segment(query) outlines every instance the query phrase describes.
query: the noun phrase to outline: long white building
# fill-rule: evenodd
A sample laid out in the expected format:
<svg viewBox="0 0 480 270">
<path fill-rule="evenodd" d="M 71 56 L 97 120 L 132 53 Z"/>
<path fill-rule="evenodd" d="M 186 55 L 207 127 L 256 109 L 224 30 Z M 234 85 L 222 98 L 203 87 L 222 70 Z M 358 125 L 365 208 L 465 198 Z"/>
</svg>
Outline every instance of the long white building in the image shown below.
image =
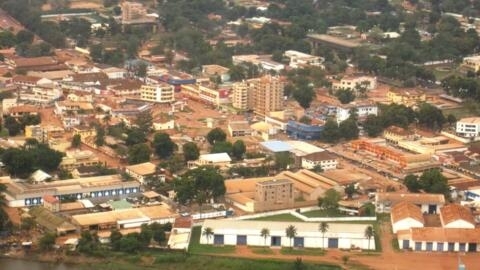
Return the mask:
<svg viewBox="0 0 480 270">
<path fill-rule="evenodd" d="M 464 137 L 478 137 L 480 134 L 480 117 L 470 117 L 466 118 L 463 118 L 457 121 L 456 126 L 456 131 L 457 135 Z"/>
<path fill-rule="evenodd" d="M 353 247 L 364 249 L 375 249 L 375 242 L 374 238 L 368 239 L 365 236 L 365 231 L 369 224 L 328 223 L 329 227 L 324 238 L 319 230 L 319 223 L 297 222 L 246 221 L 239 220 L 205 220 L 202 229 L 202 233 L 205 228 L 211 228 L 214 234 L 209 236 L 201 234 L 200 244 L 230 245 L 243 245 L 258 246 L 281 247 L 288 247 L 292 246 L 296 247 L 315 248 L 342 248 L 349 249 Z M 292 240 L 286 236 L 286 229 L 291 225 L 295 226 L 297 234 Z M 261 231 L 264 227 L 269 230 L 269 235 L 265 238 L 261 236 Z"/>
</svg>

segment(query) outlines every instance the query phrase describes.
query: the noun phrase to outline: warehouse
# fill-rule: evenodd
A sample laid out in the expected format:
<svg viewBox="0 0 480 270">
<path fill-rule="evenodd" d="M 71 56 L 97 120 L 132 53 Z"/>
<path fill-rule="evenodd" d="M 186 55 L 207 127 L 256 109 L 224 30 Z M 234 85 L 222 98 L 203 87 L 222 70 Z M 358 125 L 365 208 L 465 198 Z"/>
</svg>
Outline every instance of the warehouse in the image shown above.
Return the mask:
<svg viewBox="0 0 480 270">
<path fill-rule="evenodd" d="M 329 227 L 323 238 L 319 230 L 319 223 L 295 222 L 248 221 L 232 220 L 205 220 L 202 229 L 209 228 L 213 231 L 213 235 L 202 234 L 200 241 L 201 244 L 230 245 L 243 245 L 258 246 L 281 247 L 288 247 L 292 246 L 296 247 L 315 248 L 333 248 L 350 249 L 354 248 L 367 249 L 375 249 L 375 242 L 373 238 L 369 239 L 365 238 L 365 231 L 369 224 L 328 223 Z M 296 228 L 296 236 L 291 239 L 286 236 L 286 228 L 292 225 Z M 264 228 L 268 229 L 269 233 L 266 237 L 262 237 L 261 232 Z"/>
</svg>

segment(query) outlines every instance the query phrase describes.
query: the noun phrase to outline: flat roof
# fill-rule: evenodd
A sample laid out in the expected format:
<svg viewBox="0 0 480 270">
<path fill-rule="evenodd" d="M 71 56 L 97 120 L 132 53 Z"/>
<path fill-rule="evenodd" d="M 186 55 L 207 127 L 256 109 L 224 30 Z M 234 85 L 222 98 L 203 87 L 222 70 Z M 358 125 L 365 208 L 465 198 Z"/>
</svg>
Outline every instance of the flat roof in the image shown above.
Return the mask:
<svg viewBox="0 0 480 270">
<path fill-rule="evenodd" d="M 143 163 L 127 166 L 126 169 L 135 173 L 135 174 L 142 175 L 147 175 L 154 174 L 156 170 L 156 165 L 150 162 L 147 162 Z"/>
<path fill-rule="evenodd" d="M 316 40 L 324 41 L 330 43 L 338 45 L 349 48 L 354 48 L 360 46 L 360 43 L 353 41 L 340 38 L 331 35 L 321 34 L 308 34 L 307 37 Z"/>
<path fill-rule="evenodd" d="M 231 160 L 230 156 L 226 153 L 215 153 L 211 154 L 206 154 L 200 155 L 199 160 L 202 160 L 211 162 L 215 163 L 216 162 L 231 162 Z"/>
<path fill-rule="evenodd" d="M 292 150 L 292 146 L 289 144 L 285 142 L 276 140 L 270 140 L 272 141 L 261 142 L 260 145 L 268 150 L 272 152 L 287 152 Z"/>
<path fill-rule="evenodd" d="M 457 123 L 461 123 L 476 124 L 480 124 L 480 117 L 466 117 L 468 118 L 463 118 L 457 121 Z"/>
</svg>

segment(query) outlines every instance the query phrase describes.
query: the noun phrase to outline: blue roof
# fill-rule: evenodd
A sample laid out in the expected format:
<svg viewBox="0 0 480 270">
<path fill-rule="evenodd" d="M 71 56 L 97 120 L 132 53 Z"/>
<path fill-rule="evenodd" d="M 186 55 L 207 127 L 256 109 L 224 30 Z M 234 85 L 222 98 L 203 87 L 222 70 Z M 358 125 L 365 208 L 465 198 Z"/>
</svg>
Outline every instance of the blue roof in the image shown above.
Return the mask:
<svg viewBox="0 0 480 270">
<path fill-rule="evenodd" d="M 270 141 L 262 142 L 260 144 L 265 148 L 270 151 L 273 152 L 284 152 L 289 151 L 293 148 L 290 145 L 282 141 L 274 140 Z"/>
</svg>

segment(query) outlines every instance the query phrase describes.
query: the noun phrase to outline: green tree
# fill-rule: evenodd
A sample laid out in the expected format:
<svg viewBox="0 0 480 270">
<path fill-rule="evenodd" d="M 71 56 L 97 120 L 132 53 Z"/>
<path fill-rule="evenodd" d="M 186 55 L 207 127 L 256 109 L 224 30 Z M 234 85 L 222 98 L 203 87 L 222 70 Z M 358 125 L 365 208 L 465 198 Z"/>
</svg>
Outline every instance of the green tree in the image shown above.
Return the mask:
<svg viewBox="0 0 480 270">
<path fill-rule="evenodd" d="M 153 232 L 151 228 L 148 224 L 142 224 L 141 226 L 141 230 L 139 234 L 138 239 L 142 247 L 148 247 L 153 236 Z"/>
<path fill-rule="evenodd" d="M 47 232 L 39 239 L 38 244 L 40 250 L 43 251 L 47 251 L 52 250 L 54 245 L 55 245 L 56 235 L 53 233 L 49 233 Z"/>
<path fill-rule="evenodd" d="M 166 133 L 156 133 L 153 140 L 152 147 L 154 148 L 155 152 L 160 158 L 164 159 L 170 157 L 173 153 L 177 147 L 177 145 L 171 140 L 170 136 Z"/>
<path fill-rule="evenodd" d="M 122 251 L 126 253 L 134 253 L 139 252 L 142 248 L 142 244 L 139 239 L 139 233 L 130 233 L 122 237 L 122 238 L 119 243 L 120 251 Z"/>
<path fill-rule="evenodd" d="M 119 230 L 115 228 L 111 230 L 110 239 L 110 244 L 113 250 L 117 251 L 120 250 L 120 242 L 123 236 L 122 235 Z"/>
<path fill-rule="evenodd" d="M 209 240 L 214 234 L 214 232 L 212 228 L 211 227 L 207 227 L 203 229 L 202 234 L 203 235 L 205 236 L 207 240 L 207 244 L 209 244 Z"/>
<path fill-rule="evenodd" d="M 81 136 L 79 134 L 75 134 L 72 139 L 71 146 L 71 147 L 75 148 L 79 148 L 81 144 Z"/>
<path fill-rule="evenodd" d="M 217 141 L 219 142 L 215 142 L 211 149 L 211 153 L 226 153 L 230 155 L 232 152 L 233 147 L 232 143 L 231 143 L 227 141 Z"/>
<path fill-rule="evenodd" d="M 442 126 L 446 121 L 446 120 L 441 110 L 434 106 L 430 104 L 426 103 L 422 103 L 419 107 L 419 110 L 417 111 L 417 115 L 419 123 L 420 124 L 429 128 L 435 131 L 436 131 L 442 128 Z"/>
<path fill-rule="evenodd" d="M 174 180 L 173 185 L 174 190 L 176 193 L 176 200 L 182 204 L 187 204 L 195 202 L 201 206 L 208 201 L 217 199 L 219 197 L 224 195 L 226 190 L 223 176 L 219 173 L 217 169 L 212 167 L 206 166 L 208 167 L 200 167 L 190 170 L 180 177 Z"/>
<path fill-rule="evenodd" d="M 375 115 L 371 114 L 369 115 L 368 115 L 363 123 L 363 125 L 364 129 L 369 137 L 376 137 L 382 133 L 383 129 L 382 123 L 380 117 L 379 117 Z"/>
<path fill-rule="evenodd" d="M 307 109 L 309 108 L 312 101 L 314 100 L 315 96 L 315 92 L 313 88 L 313 87 L 308 84 L 302 84 L 304 85 L 297 86 L 294 91 L 293 94 L 294 99 L 297 101 L 302 108 Z"/>
<path fill-rule="evenodd" d="M 319 230 L 322 234 L 322 249 L 324 249 L 324 247 L 325 233 L 328 232 L 329 228 L 329 226 L 327 222 L 321 222 L 319 226 Z"/>
<path fill-rule="evenodd" d="M 341 195 L 339 192 L 334 189 L 330 189 L 325 192 L 325 193 L 323 198 L 319 200 L 319 206 L 327 211 L 328 214 L 335 214 L 338 210 L 339 204 L 340 198 L 341 200 Z"/>
<path fill-rule="evenodd" d="M 339 128 L 339 132 L 344 139 L 349 140 L 356 139 L 358 138 L 359 130 L 357 124 L 355 120 L 351 118 L 348 118 L 340 123 Z"/>
<path fill-rule="evenodd" d="M 208 133 L 206 137 L 208 142 L 211 144 L 209 145 L 213 145 L 218 142 L 224 142 L 226 139 L 226 133 L 220 128 L 214 128 Z"/>
<path fill-rule="evenodd" d="M 287 169 L 292 165 L 294 161 L 290 153 L 288 152 L 279 152 L 281 153 L 276 153 L 274 157 L 275 164 L 275 168 L 278 170 L 285 170 Z"/>
<path fill-rule="evenodd" d="M 293 225 L 289 225 L 286 229 L 285 234 L 286 232 L 286 236 L 290 239 L 290 247 L 292 247 L 292 242 L 293 238 L 295 238 L 297 234 L 297 230 L 295 226 Z"/>
<path fill-rule="evenodd" d="M 325 124 L 321 134 L 321 139 L 326 142 L 332 143 L 335 142 L 341 138 L 340 134 L 339 127 L 336 121 L 332 120 L 333 119 L 328 119 Z"/>
<path fill-rule="evenodd" d="M 419 192 L 419 191 L 421 188 L 421 186 L 418 180 L 418 176 L 411 174 L 410 174 L 406 176 L 403 181 L 404 184 L 410 192 L 415 192 L 413 193 Z"/>
<path fill-rule="evenodd" d="M 351 199 L 352 199 L 354 193 L 356 192 L 355 186 L 352 182 L 352 184 L 347 185 L 346 189 L 345 187 L 345 192 L 348 198 Z"/>
<path fill-rule="evenodd" d="M 375 234 L 374 230 L 372 226 L 368 226 L 365 230 L 364 235 L 366 236 L 364 237 L 368 239 L 368 251 L 370 251 L 370 243 L 371 237 L 372 239 L 375 235 Z"/>
<path fill-rule="evenodd" d="M 153 122 L 153 118 L 150 111 L 146 111 L 139 113 L 136 118 L 134 124 L 145 134 L 149 134 L 151 130 Z"/>
<path fill-rule="evenodd" d="M 105 130 L 102 126 L 98 125 L 96 125 L 96 129 L 95 144 L 97 146 L 103 146 L 105 143 Z"/>
<path fill-rule="evenodd" d="M 166 239 L 165 230 L 165 226 L 156 222 L 153 223 L 149 225 L 152 232 L 152 236 L 153 240 L 157 242 L 158 244 L 162 244 Z"/>
<path fill-rule="evenodd" d="M 439 169 L 429 169 L 431 170 L 424 171 L 420 177 L 419 180 L 421 188 L 426 192 L 440 194 L 444 194 L 446 198 L 449 198 L 450 194 L 447 178 L 443 175 Z"/>
<path fill-rule="evenodd" d="M 197 160 L 200 154 L 199 148 L 198 147 L 196 143 L 192 142 L 186 142 L 182 147 L 184 157 L 185 161 Z"/>
<path fill-rule="evenodd" d="M 232 154 L 237 160 L 241 160 L 246 151 L 246 147 L 244 142 L 242 140 L 239 140 L 235 141 L 232 147 Z"/>
<path fill-rule="evenodd" d="M 146 142 L 146 136 L 147 134 L 139 128 L 138 127 L 134 127 L 127 131 L 127 137 L 125 141 L 125 143 L 128 147 L 129 146 Z"/>
<path fill-rule="evenodd" d="M 351 102 L 355 99 L 355 95 L 353 91 L 349 89 L 340 89 L 335 92 L 335 95 L 342 104 L 347 104 Z"/>
<path fill-rule="evenodd" d="M 33 42 L 34 38 L 34 34 L 31 32 L 27 30 L 21 30 L 16 34 L 15 38 L 18 43 L 23 43 L 30 44 Z"/>
<path fill-rule="evenodd" d="M 6 116 L 3 121 L 3 126 L 8 130 L 9 136 L 15 136 L 22 132 L 22 127 L 18 121 L 13 117 L 9 116 Z"/>
<path fill-rule="evenodd" d="M 270 230 L 267 228 L 262 228 L 260 232 L 261 237 L 264 239 L 264 246 L 267 246 L 266 241 L 267 239 L 270 235 Z"/>
<path fill-rule="evenodd" d="M 80 238 L 78 242 L 78 251 L 85 254 L 89 255 L 94 254 L 97 249 L 98 251 L 99 244 L 100 244 L 97 233 L 92 233 L 89 231 L 83 231 Z"/>
<path fill-rule="evenodd" d="M 145 162 L 147 162 L 150 160 L 151 152 L 150 148 L 145 144 L 137 144 L 129 147 L 128 152 L 128 163 L 131 164 L 137 164 Z"/>
</svg>

